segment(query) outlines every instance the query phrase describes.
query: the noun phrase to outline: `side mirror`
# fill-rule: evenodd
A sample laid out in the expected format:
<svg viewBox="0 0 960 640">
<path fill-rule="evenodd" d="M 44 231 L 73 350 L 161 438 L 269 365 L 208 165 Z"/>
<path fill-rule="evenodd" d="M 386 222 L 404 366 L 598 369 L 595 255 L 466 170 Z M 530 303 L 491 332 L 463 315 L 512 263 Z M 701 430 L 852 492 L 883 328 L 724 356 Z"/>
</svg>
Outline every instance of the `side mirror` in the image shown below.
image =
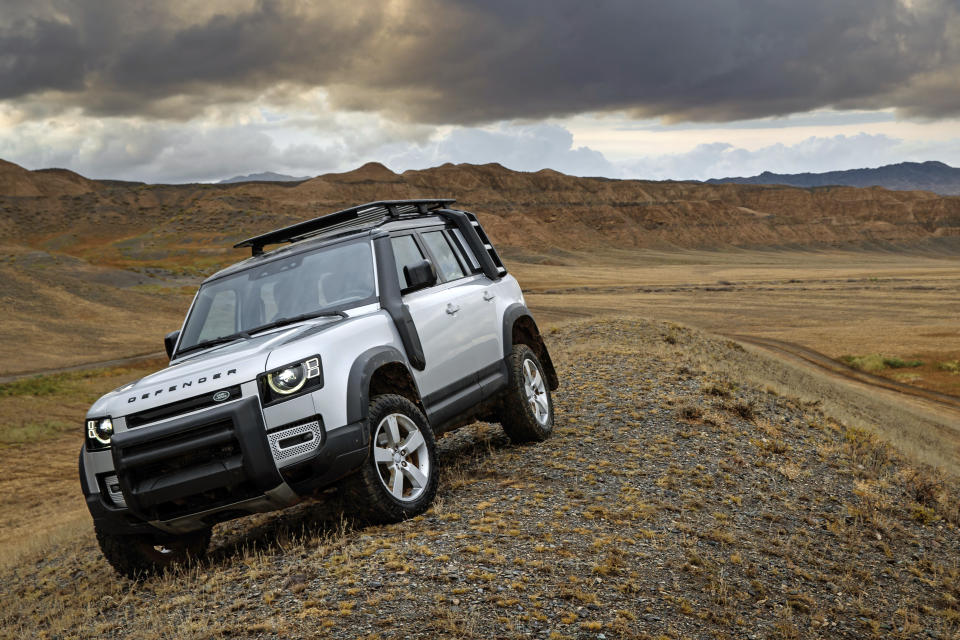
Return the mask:
<svg viewBox="0 0 960 640">
<path fill-rule="evenodd" d="M 410 265 L 405 265 L 403 270 L 407 285 L 402 291 L 406 293 L 428 287 L 433 286 L 437 281 L 437 273 L 435 268 L 429 260 L 424 260 Z"/>
<path fill-rule="evenodd" d="M 166 352 L 168 358 L 172 358 L 173 350 L 176 344 L 180 334 L 180 330 L 178 330 L 167 334 L 164 339 L 164 344 Z"/>
</svg>

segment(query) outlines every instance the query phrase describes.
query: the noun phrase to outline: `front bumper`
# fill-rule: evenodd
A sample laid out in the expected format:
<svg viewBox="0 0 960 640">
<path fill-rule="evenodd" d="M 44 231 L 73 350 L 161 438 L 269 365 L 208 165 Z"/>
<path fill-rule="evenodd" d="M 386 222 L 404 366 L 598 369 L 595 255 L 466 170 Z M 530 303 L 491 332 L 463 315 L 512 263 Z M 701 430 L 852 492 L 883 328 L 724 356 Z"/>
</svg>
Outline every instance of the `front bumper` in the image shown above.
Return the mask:
<svg viewBox="0 0 960 640">
<path fill-rule="evenodd" d="M 259 496 L 284 483 L 272 459 L 257 398 L 247 397 L 231 403 L 213 407 L 200 413 L 171 419 L 149 427 L 129 430 L 114 436 L 111 449 L 115 470 L 128 510 L 146 521 L 168 521 L 192 513 Z"/>
<path fill-rule="evenodd" d="M 323 433 L 322 419 L 314 415 L 313 432 L 320 433 L 318 446 L 280 450 L 277 428 L 267 434 L 258 397 L 252 396 L 195 413 L 117 433 L 111 443 L 113 474 L 96 474 L 97 486 L 91 487 L 81 454 L 81 479 L 89 510 L 98 525 L 114 534 L 151 532 L 184 533 L 247 514 L 278 509 L 296 503 L 302 495 L 331 482 L 355 469 L 366 458 L 365 430 L 360 422 Z M 284 434 L 305 432 L 301 425 L 283 430 Z"/>
</svg>

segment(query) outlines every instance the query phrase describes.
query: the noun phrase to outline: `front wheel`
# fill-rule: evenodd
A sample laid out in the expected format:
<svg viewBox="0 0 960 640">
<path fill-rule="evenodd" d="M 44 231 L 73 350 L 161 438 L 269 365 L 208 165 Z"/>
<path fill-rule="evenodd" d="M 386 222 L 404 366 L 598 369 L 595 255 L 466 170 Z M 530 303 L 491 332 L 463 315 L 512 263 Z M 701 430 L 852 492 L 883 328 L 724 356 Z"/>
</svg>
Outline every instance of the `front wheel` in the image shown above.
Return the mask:
<svg viewBox="0 0 960 640">
<path fill-rule="evenodd" d="M 500 422 L 509 438 L 516 443 L 545 441 L 553 432 L 553 403 L 542 365 L 533 350 L 525 344 L 514 345 L 509 361 L 510 369 L 510 382 L 499 413 Z"/>
<path fill-rule="evenodd" d="M 433 500 L 437 489 L 438 475 L 436 460 L 435 439 L 426 418 L 416 405 L 405 397 L 389 394 L 377 396 L 370 403 L 367 423 L 371 434 L 369 454 L 360 471 L 344 480 L 343 489 L 361 518 L 377 523 L 398 522 L 424 512 Z"/>
<path fill-rule="evenodd" d="M 210 528 L 180 536 L 153 536 L 146 534 L 124 535 L 114 535 L 95 526 L 96 538 L 106 560 L 118 573 L 134 580 L 157 574 L 168 568 L 176 566 L 186 566 L 202 558 L 205 554 L 211 538 Z"/>
</svg>

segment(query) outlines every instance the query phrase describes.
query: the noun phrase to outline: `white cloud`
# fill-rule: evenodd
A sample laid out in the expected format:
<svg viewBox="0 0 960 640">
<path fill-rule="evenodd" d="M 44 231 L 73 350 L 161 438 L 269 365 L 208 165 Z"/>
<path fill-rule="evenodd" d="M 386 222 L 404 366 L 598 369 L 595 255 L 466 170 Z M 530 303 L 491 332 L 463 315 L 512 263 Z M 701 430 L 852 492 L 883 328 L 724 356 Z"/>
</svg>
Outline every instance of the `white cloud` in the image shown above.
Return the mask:
<svg viewBox="0 0 960 640">
<path fill-rule="evenodd" d="M 0 156 L 29 168 L 66 167 L 89 177 L 159 182 L 217 181 L 221 178 L 269 170 L 299 176 L 349 170 L 369 161 L 380 161 L 394 170 L 419 169 L 449 162 L 487 163 L 498 162 L 515 170 L 530 171 L 549 168 L 574 175 L 615 175 L 619 170 L 597 151 L 584 147 L 574 147 L 572 133 L 556 124 L 504 125 L 486 128 L 438 128 L 394 123 L 375 114 L 319 112 L 314 114 L 300 112 L 285 118 L 267 117 L 257 108 L 253 116 L 220 113 L 188 123 L 145 121 L 135 118 L 92 118 L 76 113 L 38 122 L 29 121 L 13 126 L 11 134 L 0 138 Z"/>
<path fill-rule="evenodd" d="M 572 175 L 584 176 L 611 175 L 618 171 L 600 152 L 583 146 L 574 148 L 572 133 L 558 124 L 541 123 L 530 125 L 503 124 L 487 128 L 454 128 L 435 137 L 430 143 L 410 148 L 387 159 L 385 163 L 397 170 L 428 167 L 448 162 L 477 164 L 498 163 L 515 170 L 532 171 L 548 168 Z"/>
<path fill-rule="evenodd" d="M 939 160 L 960 167 L 960 140 L 905 140 L 882 135 L 857 134 L 826 137 L 813 136 L 790 146 L 779 143 L 752 150 L 721 142 L 702 144 L 687 152 L 643 157 L 618 163 L 620 171 L 617 177 L 626 177 L 656 180 L 669 179 L 685 179 L 702 180 L 712 178 L 751 176 L 767 171 L 778 173 L 820 172 L 879 166 L 907 161 Z"/>
<path fill-rule="evenodd" d="M 275 111 L 267 100 L 234 110 L 217 109 L 189 122 L 148 121 L 138 118 L 92 118 L 77 111 L 37 121 L 16 119 L 16 113 L 0 111 L 0 125 L 7 119 L 6 134 L 0 138 L 0 157 L 30 168 L 65 167 L 90 177 L 163 182 L 215 181 L 227 177 L 270 170 L 300 176 L 348 170 L 370 161 L 382 162 L 395 171 L 426 168 L 448 162 L 481 164 L 496 162 L 514 170 L 531 171 L 549 168 L 573 175 L 652 179 L 701 179 L 753 175 L 767 171 L 782 173 L 815 172 L 877 166 L 904 161 L 938 160 L 960 166 L 960 140 L 948 137 L 940 140 L 867 133 L 810 136 L 801 139 L 784 135 L 785 142 L 752 146 L 735 130 L 724 140 L 719 129 L 711 132 L 705 143 L 677 151 L 651 152 L 655 145 L 640 145 L 630 154 L 628 146 L 606 147 L 596 128 L 594 138 L 602 149 L 580 144 L 563 122 L 503 123 L 486 127 L 435 127 L 398 123 L 372 113 L 335 112 L 319 94 L 295 110 Z M 775 140 L 779 131 L 766 128 L 763 135 Z M 616 133 L 623 122 L 611 122 L 609 131 Z M 832 134 L 836 127 L 822 127 Z"/>
</svg>

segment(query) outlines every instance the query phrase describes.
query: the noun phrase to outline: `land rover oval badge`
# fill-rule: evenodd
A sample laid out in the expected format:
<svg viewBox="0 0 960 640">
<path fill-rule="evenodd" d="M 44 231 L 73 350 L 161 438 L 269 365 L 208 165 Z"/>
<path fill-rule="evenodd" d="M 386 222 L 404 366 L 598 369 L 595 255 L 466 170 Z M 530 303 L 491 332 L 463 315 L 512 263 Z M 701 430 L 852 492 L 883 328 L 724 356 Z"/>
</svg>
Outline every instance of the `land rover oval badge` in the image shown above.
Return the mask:
<svg viewBox="0 0 960 640">
<path fill-rule="evenodd" d="M 230 392 L 225 390 L 221 390 L 214 394 L 212 398 L 215 402 L 221 402 L 226 400 L 230 398 Z"/>
</svg>

